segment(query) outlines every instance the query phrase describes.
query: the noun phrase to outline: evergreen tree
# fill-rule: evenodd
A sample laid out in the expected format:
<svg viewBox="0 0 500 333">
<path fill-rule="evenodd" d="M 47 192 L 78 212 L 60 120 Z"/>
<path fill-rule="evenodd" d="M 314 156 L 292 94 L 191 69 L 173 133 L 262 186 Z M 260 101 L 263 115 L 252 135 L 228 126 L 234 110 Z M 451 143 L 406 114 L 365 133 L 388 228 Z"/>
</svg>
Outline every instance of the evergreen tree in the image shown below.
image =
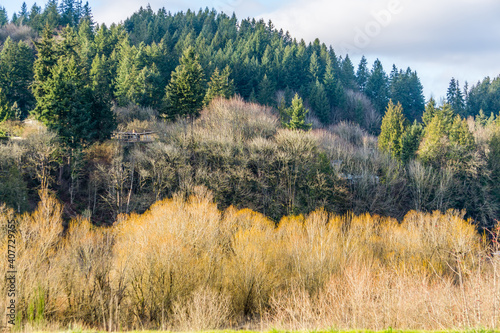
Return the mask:
<svg viewBox="0 0 500 333">
<path fill-rule="evenodd" d="M 440 119 L 443 127 L 443 129 L 447 135 L 449 134 L 456 116 L 453 111 L 453 110 L 449 104 L 446 103 L 439 107 L 436 112 L 436 116 Z"/>
<path fill-rule="evenodd" d="M 450 142 L 460 146 L 467 151 L 472 151 L 474 144 L 474 137 L 470 131 L 466 120 L 461 118 L 459 115 L 456 115 L 452 124 L 449 132 L 449 136 Z"/>
<path fill-rule="evenodd" d="M 0 27 L 2 27 L 7 24 L 9 23 L 9 21 L 6 9 L 2 6 L 0 6 Z"/>
<path fill-rule="evenodd" d="M 484 127 L 488 124 L 489 120 L 489 119 L 485 114 L 483 110 L 481 109 L 478 114 L 475 118 L 475 122 L 479 125 Z M 495 115 L 493 114 L 492 114 L 493 116 Z"/>
<path fill-rule="evenodd" d="M 400 103 L 396 105 L 390 100 L 383 118 L 381 128 L 381 132 L 378 139 L 379 150 L 390 153 L 395 158 L 401 159 L 402 155 L 402 142 L 403 134 L 405 131 L 405 120 L 402 107 Z"/>
<path fill-rule="evenodd" d="M 162 80 L 156 64 L 153 63 L 151 66 L 147 66 L 143 67 L 136 77 L 135 86 L 137 87 L 137 91 L 138 95 L 132 98 L 132 101 L 142 106 L 147 107 L 151 107 L 156 108 L 160 107 L 160 103 L 162 96 L 164 92 L 164 88 L 162 84 Z"/>
<path fill-rule="evenodd" d="M 32 85 L 33 94 L 36 100 L 36 107 L 34 111 L 37 118 L 47 123 L 50 123 L 55 120 L 51 119 L 52 115 L 50 114 L 45 114 L 46 109 L 44 107 L 44 100 L 47 94 L 47 87 L 46 83 L 52 76 L 52 70 L 56 64 L 58 55 L 56 51 L 56 48 L 53 36 L 52 29 L 47 25 L 46 25 L 43 32 L 42 39 L 38 42 L 34 42 L 37 50 L 37 58 L 35 61 L 33 69 L 34 75 L 34 81 Z"/>
<path fill-rule="evenodd" d="M 416 72 L 412 72 L 409 67 L 406 72 L 400 71 L 397 75 L 391 74 L 392 78 L 390 81 L 390 93 L 391 99 L 395 102 L 400 102 L 402 105 L 405 112 L 405 116 L 412 121 L 420 118 L 425 108 L 425 103 L 422 86 Z"/>
<path fill-rule="evenodd" d="M 90 89 L 86 87 L 85 83 L 86 79 L 84 70 L 77 62 L 74 56 L 69 59 L 60 58 L 52 71 L 53 75 L 49 78 L 45 84 L 46 88 L 46 94 L 43 99 L 43 103 L 39 106 L 42 110 L 41 114 L 44 116 L 41 119 L 49 128 L 54 130 L 63 140 L 67 144 L 72 147 L 76 147 L 88 141 L 92 136 L 92 115 L 90 114 L 92 98 Z"/>
<path fill-rule="evenodd" d="M 18 25 L 18 17 L 17 13 L 15 13 L 12 15 L 11 22 L 12 24 L 17 25 Z"/>
<path fill-rule="evenodd" d="M 29 21 L 28 15 L 28 11 L 27 6 L 25 2 L 23 2 L 19 13 L 17 18 L 17 22 L 15 22 L 19 25 L 28 25 Z"/>
<path fill-rule="evenodd" d="M 100 58 L 97 54 L 93 61 L 90 73 L 92 94 L 92 102 L 90 112 L 90 116 L 92 123 L 90 124 L 91 130 L 90 140 L 102 141 L 109 138 L 116 126 L 113 112 L 111 108 L 112 96 L 112 84 L 110 75 L 109 62 L 103 54 Z"/>
<path fill-rule="evenodd" d="M 323 124 L 327 124 L 331 122 L 330 115 L 331 117 L 330 111 L 330 107 L 325 89 L 322 83 L 316 81 L 311 88 L 310 93 L 308 100 L 309 104 L 313 110 L 315 114 L 321 122 Z"/>
<path fill-rule="evenodd" d="M 219 72 L 219 69 L 216 67 L 211 77 L 205 97 L 204 102 L 207 106 L 213 98 L 219 97 L 230 98 L 234 93 L 233 80 L 229 79 L 230 73 L 230 69 L 227 65 L 222 72 Z"/>
<path fill-rule="evenodd" d="M 86 1 L 84 7 L 83 5 L 82 12 L 80 22 L 84 21 L 88 22 L 89 25 L 93 30 L 95 23 L 93 19 L 93 15 L 89 4 L 88 1 Z"/>
<path fill-rule="evenodd" d="M 197 116 L 203 105 L 203 100 L 205 95 L 204 78 L 203 69 L 199 63 L 197 55 L 192 47 L 188 47 L 184 52 L 180 60 L 180 63 L 172 74 L 170 83 L 166 86 L 166 94 L 165 99 L 166 105 L 166 109 L 163 114 L 167 118 L 173 119 L 177 116 L 187 116 L 193 119 Z"/>
<path fill-rule="evenodd" d="M 342 83 L 345 89 L 357 90 L 357 80 L 354 71 L 354 67 L 348 55 L 346 55 L 345 60 L 344 58 L 341 65 L 341 69 L 340 78 Z"/>
<path fill-rule="evenodd" d="M 135 64 L 136 48 L 130 46 L 128 38 L 124 38 L 119 45 L 119 53 L 118 57 L 119 59 L 115 82 L 115 97 L 119 106 L 124 106 L 130 103 L 137 94 L 135 91 L 136 87 L 135 84 L 138 73 L 137 65 Z"/>
<path fill-rule="evenodd" d="M 44 10 L 42 14 L 42 20 L 45 24 L 47 26 L 52 30 L 59 26 L 61 18 L 59 13 L 58 8 L 57 0 L 48 0 L 48 1 L 45 6 Z"/>
<path fill-rule="evenodd" d="M 436 106 L 436 101 L 431 97 L 429 101 L 425 107 L 425 110 L 422 117 L 422 120 L 425 126 L 427 126 L 432 120 L 436 114 L 437 114 L 438 110 Z"/>
<path fill-rule="evenodd" d="M 367 82 L 370 75 L 367 65 L 367 61 L 365 57 L 366 56 L 362 56 L 356 73 L 356 79 L 358 86 L 359 90 L 364 93 L 366 86 Z"/>
<path fill-rule="evenodd" d="M 37 102 L 35 112 L 37 118 L 58 134 L 66 144 L 73 148 L 91 141 L 100 135 L 93 133 L 93 126 L 97 126 L 95 116 L 95 105 L 97 101 L 92 94 L 89 76 L 84 63 L 80 59 L 77 49 L 76 35 L 71 27 L 65 28 L 62 34 L 63 38 L 59 43 L 55 43 L 50 28 L 46 26 L 42 40 L 36 43 L 38 54 L 34 67 L 35 81 L 32 87 Z"/>
<path fill-rule="evenodd" d="M 19 107 L 16 101 L 12 105 L 11 109 L 11 113 L 13 117 L 13 119 L 18 120 L 22 120 L 23 118 L 22 110 Z"/>
<path fill-rule="evenodd" d="M 393 81 L 397 80 L 400 73 L 400 72 L 395 64 L 393 64 L 391 71 L 389 75 L 389 82 L 392 84 Z"/>
<path fill-rule="evenodd" d="M 406 128 L 401 139 L 401 148 L 402 146 L 401 155 L 401 159 L 404 164 L 415 158 L 422 138 L 423 133 L 423 129 L 422 125 L 415 120 L 414 123 Z"/>
<path fill-rule="evenodd" d="M 445 127 L 441 118 L 437 115 L 435 115 L 425 128 L 423 138 L 417 153 L 420 160 L 427 164 L 430 164 L 438 168 L 445 164 L 447 160 L 448 142 L 446 135 Z"/>
<path fill-rule="evenodd" d="M 309 110 L 304 108 L 302 99 L 296 93 L 293 99 L 292 98 L 292 103 L 290 107 L 285 111 L 289 118 L 289 122 L 285 124 L 286 128 L 294 130 L 308 130 L 311 128 L 311 124 L 306 123 L 305 119 L 307 114 Z"/>
<path fill-rule="evenodd" d="M 310 58 L 309 71 L 312 82 L 313 81 L 319 80 L 320 68 L 320 66 L 318 58 L 316 54 L 317 53 L 312 53 L 311 57 Z"/>
<path fill-rule="evenodd" d="M 61 25 L 64 26 L 70 25 L 71 26 L 75 26 L 77 25 L 79 20 L 77 8 L 77 2 L 79 1 L 71 0 L 63 0 L 60 4 L 59 11 L 61 15 L 60 22 Z"/>
<path fill-rule="evenodd" d="M 0 123 L 1 123 L 7 120 L 15 118 L 14 117 L 13 113 L 12 115 L 12 110 L 9 104 L 6 96 L 2 88 L 0 88 Z"/>
<path fill-rule="evenodd" d="M 93 60 L 96 54 L 97 54 L 95 45 L 94 40 L 94 33 L 89 21 L 87 20 L 82 20 L 78 27 L 77 39 L 79 46 L 78 50 L 79 56 L 87 68 L 90 68 Z"/>
<path fill-rule="evenodd" d="M 32 49 L 28 45 L 22 41 L 16 42 L 12 42 L 8 36 L 0 55 L 0 85 L 4 87 L 6 96 L 10 104 L 16 103 L 22 109 L 22 119 L 26 118 L 28 110 L 32 108 L 34 103 L 34 99 L 30 89 L 30 86 L 33 80 L 33 69 L 34 57 Z"/>
<path fill-rule="evenodd" d="M 41 17 L 42 12 L 41 7 L 34 3 L 32 7 L 31 8 L 29 15 L 29 26 L 34 30 L 38 32 L 42 32 L 43 28 L 42 15 Z"/>
<path fill-rule="evenodd" d="M 492 195 L 497 203 L 500 203 L 500 131 L 497 129 L 488 143 L 488 147 L 490 151 L 488 155 L 488 170 L 491 170 L 491 182 L 490 180 L 491 187 L 491 191 Z"/>
<path fill-rule="evenodd" d="M 328 54 L 326 61 L 326 67 L 323 82 L 326 94 L 327 94 L 328 100 L 331 106 L 336 107 L 343 108 L 345 101 L 345 92 L 343 87 L 336 73 L 335 65 L 334 61 L 330 55 Z M 332 56 L 335 57 L 335 55 Z"/>
<path fill-rule="evenodd" d="M 426 163 L 439 167 L 455 162 L 461 163 L 470 158 L 470 152 L 474 145 L 474 139 L 468 128 L 466 121 L 462 119 L 459 115 L 455 115 L 450 105 L 446 104 L 437 109 L 432 110 L 429 102 L 426 112 L 423 117 L 425 122 L 424 136 L 418 152 L 420 159 Z M 434 115 L 430 121 L 429 120 L 432 111 Z"/>
<path fill-rule="evenodd" d="M 388 102 L 389 98 L 389 87 L 388 85 L 389 81 L 381 63 L 378 59 L 374 63 L 371 73 L 366 85 L 365 92 L 367 96 L 371 99 L 376 109 L 380 113 L 382 113 Z"/>
<path fill-rule="evenodd" d="M 273 98 L 275 90 L 275 86 L 273 82 L 269 79 L 268 80 L 267 74 L 264 74 L 264 76 L 259 85 L 257 100 L 260 104 L 266 105 L 270 105 L 273 104 Z"/>
<path fill-rule="evenodd" d="M 452 78 L 450 82 L 449 87 L 447 91 L 447 103 L 450 104 L 455 113 L 461 115 L 461 116 L 465 116 L 465 102 L 458 80 L 455 80 L 455 78 Z"/>
</svg>

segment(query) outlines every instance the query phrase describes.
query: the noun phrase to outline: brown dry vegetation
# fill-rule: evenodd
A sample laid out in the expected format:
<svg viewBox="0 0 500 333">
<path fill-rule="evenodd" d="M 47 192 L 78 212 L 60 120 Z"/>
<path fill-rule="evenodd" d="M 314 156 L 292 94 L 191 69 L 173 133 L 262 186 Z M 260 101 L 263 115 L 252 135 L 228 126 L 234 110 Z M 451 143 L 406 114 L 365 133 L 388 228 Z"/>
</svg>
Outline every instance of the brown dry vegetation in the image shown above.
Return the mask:
<svg viewBox="0 0 500 333">
<path fill-rule="evenodd" d="M 281 128 L 277 112 L 271 108 L 247 102 L 238 97 L 228 100 L 215 98 L 193 123 L 182 120 L 166 122 L 158 118 L 153 109 L 131 106 L 115 109 L 120 131 L 153 132 L 154 143 L 126 143 L 112 140 L 69 151 L 55 135 L 38 124 L 10 123 L 9 132 L 18 132 L 21 140 L 12 140 L 0 145 L 0 194 L 2 201 L 19 212 L 33 211 L 39 199 L 38 190 L 47 188 L 65 203 L 64 216 L 66 220 L 80 215 L 90 218 L 95 225 L 110 225 L 122 214 L 143 213 L 155 202 L 179 193 L 189 196 L 196 186 L 205 186 L 212 192 L 220 210 L 230 207 L 249 208 L 263 214 L 277 223 L 283 216 L 308 214 L 323 206 L 329 212 L 340 214 L 352 212 L 358 215 L 366 212 L 402 219 L 410 209 L 427 212 L 466 209 L 467 218 L 472 217 L 481 228 L 492 228 L 498 216 L 498 187 L 500 152 L 498 124 L 485 125 L 471 120 L 469 124 L 478 146 L 478 152 L 451 167 L 438 167 L 416 159 L 405 164 L 378 150 L 377 139 L 355 124 L 344 122 L 325 128 L 308 131 L 294 131 Z"/>
<path fill-rule="evenodd" d="M 111 330 L 155 328 L 159 329 L 192 330 L 247 327 L 292 329 L 347 328 L 380 329 L 390 327 L 401 329 L 438 329 L 499 328 L 500 312 L 499 259 L 490 254 L 497 249 L 478 235 L 474 227 L 456 211 L 427 213 L 409 212 L 402 221 L 368 214 L 338 216 L 319 209 L 306 216 L 285 216 L 278 225 L 261 214 L 248 209 L 238 210 L 232 207 L 219 211 L 210 192 L 202 187 L 196 187 L 189 199 L 178 195 L 155 203 L 145 214 L 121 215 L 111 228 L 96 228 L 83 218 L 75 219 L 63 231 L 62 206 L 55 198 L 43 192 L 37 209 L 30 214 L 19 215 L 3 206 L 0 212 L 1 231 L 9 220 L 17 225 L 17 258 L 18 320 L 25 328 L 64 327 L 75 325 Z M 1 249 L 6 252 L 6 235 L 2 233 Z M 6 262 L 2 259 L 0 269 L 6 272 Z M 5 308 L 5 297 L 0 300 L 0 307 Z"/>
</svg>

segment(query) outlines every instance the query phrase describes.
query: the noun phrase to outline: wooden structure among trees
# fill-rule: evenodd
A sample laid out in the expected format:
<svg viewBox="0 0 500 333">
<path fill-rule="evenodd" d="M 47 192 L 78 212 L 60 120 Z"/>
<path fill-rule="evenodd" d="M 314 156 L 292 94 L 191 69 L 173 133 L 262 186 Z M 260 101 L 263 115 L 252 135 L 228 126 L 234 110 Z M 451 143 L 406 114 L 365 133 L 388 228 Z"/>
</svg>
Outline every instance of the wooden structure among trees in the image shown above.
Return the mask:
<svg viewBox="0 0 500 333">
<path fill-rule="evenodd" d="M 137 134 L 134 130 L 133 132 L 114 132 L 112 136 L 112 139 L 118 140 L 122 142 L 131 143 L 139 142 L 148 143 L 155 141 L 155 135 L 154 137 L 155 132 L 153 131 L 138 133 Z"/>
</svg>

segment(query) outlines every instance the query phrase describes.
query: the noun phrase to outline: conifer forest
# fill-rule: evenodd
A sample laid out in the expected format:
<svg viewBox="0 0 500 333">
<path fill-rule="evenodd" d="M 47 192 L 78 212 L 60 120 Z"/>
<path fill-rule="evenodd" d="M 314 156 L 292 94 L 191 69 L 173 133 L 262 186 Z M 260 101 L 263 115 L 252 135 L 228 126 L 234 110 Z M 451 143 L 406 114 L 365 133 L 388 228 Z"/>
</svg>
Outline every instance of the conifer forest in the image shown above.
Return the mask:
<svg viewBox="0 0 500 333">
<path fill-rule="evenodd" d="M 142 7 L 122 22 L 108 25 L 95 22 L 90 4 L 75 0 L 50 0 L 42 6 L 24 4 L 10 17 L 0 4 L 0 224 L 1 272 L 15 271 L 15 280 L 5 278 L 0 284 L 0 309 L 15 304 L 15 313 L 0 318 L 0 326 L 30 331 L 76 328 L 114 331 L 140 329 L 191 331 L 214 329 L 279 329 L 292 330 L 337 329 L 500 329 L 500 76 L 480 78 L 473 85 L 451 78 L 444 100 L 426 99 L 417 71 L 402 64 L 382 64 L 381 60 L 362 57 L 358 64 L 319 40 L 298 40 L 269 21 L 235 17 L 209 8 L 173 13 L 164 8 L 154 12 L 150 6 Z"/>
</svg>

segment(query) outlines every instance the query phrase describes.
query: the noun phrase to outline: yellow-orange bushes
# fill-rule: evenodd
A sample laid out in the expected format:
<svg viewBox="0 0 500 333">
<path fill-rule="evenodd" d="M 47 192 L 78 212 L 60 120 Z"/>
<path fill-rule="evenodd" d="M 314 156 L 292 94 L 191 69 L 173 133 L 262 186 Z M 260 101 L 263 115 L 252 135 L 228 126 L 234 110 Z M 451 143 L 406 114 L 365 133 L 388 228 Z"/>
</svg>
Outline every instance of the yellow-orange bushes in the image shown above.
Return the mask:
<svg viewBox="0 0 500 333">
<path fill-rule="evenodd" d="M 251 315 L 261 310 L 267 306 L 268 299 L 274 288 L 279 287 L 281 268 L 279 244 L 275 242 L 274 224 L 261 214 L 245 209 L 240 211 L 230 208 L 225 212 L 224 223 L 229 230 L 230 246 L 229 251 L 223 261 L 224 283 L 223 289 L 231 298 L 235 315 Z"/>
<path fill-rule="evenodd" d="M 71 221 L 65 236 L 54 260 L 57 273 L 56 278 L 57 282 L 62 288 L 61 294 L 57 296 L 62 310 L 59 315 L 63 315 L 67 320 L 87 324 L 97 323 L 102 327 L 110 329 L 116 328 L 118 305 L 123 297 L 123 276 L 111 276 L 112 260 L 112 252 L 114 241 L 114 230 L 110 228 L 99 228 L 94 226 L 86 219 L 77 219 Z M 111 283 L 111 278 L 115 278 L 115 284 Z"/>
<path fill-rule="evenodd" d="M 485 244 L 472 225 L 457 212 L 431 213 L 409 212 L 401 223 L 393 219 L 370 214 L 337 216 L 320 209 L 306 216 L 284 217 L 277 226 L 263 215 L 248 209 L 238 210 L 232 207 L 220 212 L 210 194 L 200 189 L 195 189 L 196 194 L 187 199 L 177 196 L 157 202 L 145 214 L 124 216 L 111 228 L 97 228 L 84 219 L 74 219 L 63 233 L 62 206 L 45 193 L 35 213 L 18 216 L 11 210 L 0 208 L 0 226 L 14 220 L 18 228 L 17 269 L 19 273 L 18 317 L 25 323 L 43 325 L 51 322 L 60 325 L 76 323 L 113 330 L 132 328 L 155 328 L 192 330 L 234 327 L 250 319 L 260 318 L 262 324 L 274 327 L 307 329 L 333 327 L 378 329 L 386 327 L 435 329 L 462 327 L 498 327 L 500 296 L 500 267 L 496 259 L 488 258 Z M 1 249 L 6 249 L 6 234 L 1 232 Z M 1 261 L 0 268 L 5 268 L 5 261 Z"/>
<path fill-rule="evenodd" d="M 128 296 L 123 305 L 123 309 L 130 312 L 127 316 L 130 326 L 139 323 L 163 328 L 170 319 L 172 305 L 176 300 L 188 298 L 198 286 L 210 286 L 216 281 L 220 281 L 220 261 L 222 247 L 218 246 L 219 224 L 221 214 L 210 198 L 192 196 L 186 201 L 178 197 L 157 202 L 143 215 L 131 215 L 117 226 L 118 232 L 114 254 L 115 258 L 114 265 L 115 275 L 123 274 Z"/>
<path fill-rule="evenodd" d="M 40 192 L 41 199 L 36 210 L 31 214 L 25 214 L 18 217 L 17 222 L 16 253 L 18 316 L 27 319 L 31 322 L 42 322 L 47 316 L 50 320 L 51 315 L 55 315 L 60 312 L 61 306 L 59 296 L 62 291 L 61 287 L 56 278 L 58 266 L 55 261 L 57 252 L 61 245 L 63 227 L 62 222 L 62 205 L 45 191 Z"/>
</svg>

